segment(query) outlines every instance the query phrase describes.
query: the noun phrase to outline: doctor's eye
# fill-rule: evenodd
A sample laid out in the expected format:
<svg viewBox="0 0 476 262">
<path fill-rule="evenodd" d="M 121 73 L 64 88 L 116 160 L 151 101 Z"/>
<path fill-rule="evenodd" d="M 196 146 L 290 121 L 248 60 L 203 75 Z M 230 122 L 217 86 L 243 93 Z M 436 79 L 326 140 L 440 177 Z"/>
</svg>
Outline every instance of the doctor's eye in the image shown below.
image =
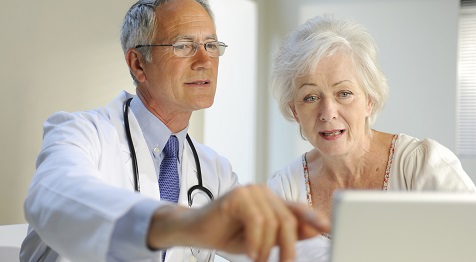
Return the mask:
<svg viewBox="0 0 476 262">
<path fill-rule="evenodd" d="M 206 50 L 211 52 L 214 51 L 218 50 L 219 46 L 219 43 L 216 41 L 211 42 L 205 43 L 206 49 Z"/>
<path fill-rule="evenodd" d="M 194 48 L 194 43 L 192 42 L 178 42 L 173 45 L 174 49 L 182 51 L 186 50 L 187 51 L 193 50 Z"/>
</svg>

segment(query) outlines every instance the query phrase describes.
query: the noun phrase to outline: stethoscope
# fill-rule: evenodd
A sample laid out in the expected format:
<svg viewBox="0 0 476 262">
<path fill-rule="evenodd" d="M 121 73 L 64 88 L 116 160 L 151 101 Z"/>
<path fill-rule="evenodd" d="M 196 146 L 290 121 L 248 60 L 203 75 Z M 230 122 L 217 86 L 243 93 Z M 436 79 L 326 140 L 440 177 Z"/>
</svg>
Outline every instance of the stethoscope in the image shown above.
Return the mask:
<svg viewBox="0 0 476 262">
<path fill-rule="evenodd" d="M 124 104 L 124 111 L 123 109 L 125 129 L 127 137 L 129 149 L 131 154 L 132 163 L 134 178 L 134 187 L 136 192 L 140 192 L 140 187 L 138 167 L 137 158 L 132 139 L 130 129 L 128 115 L 130 103 L 133 98 L 129 98 Z M 187 191 L 188 201 L 189 207 L 191 207 L 193 202 L 192 195 L 196 189 L 203 192 L 213 201 L 214 197 L 210 190 L 203 186 L 202 181 L 202 177 L 200 163 L 197 152 L 191 139 L 187 133 L 186 138 L 191 149 L 193 154 L 196 166 L 197 172 L 197 176 L 198 184 L 193 186 Z"/>
</svg>

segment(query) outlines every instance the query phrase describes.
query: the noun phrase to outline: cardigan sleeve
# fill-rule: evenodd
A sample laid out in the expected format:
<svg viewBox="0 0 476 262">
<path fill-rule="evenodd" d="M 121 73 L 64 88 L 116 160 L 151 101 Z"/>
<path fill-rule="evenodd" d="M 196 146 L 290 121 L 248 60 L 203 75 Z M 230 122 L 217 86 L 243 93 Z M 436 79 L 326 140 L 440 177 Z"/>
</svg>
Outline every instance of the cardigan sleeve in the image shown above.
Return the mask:
<svg viewBox="0 0 476 262">
<path fill-rule="evenodd" d="M 467 192 L 476 192 L 475 186 L 473 182 L 463 169 L 461 163 L 457 157 L 453 152 L 436 141 L 431 139 L 420 140 L 404 135 L 400 135 L 398 144 L 395 150 L 395 158 L 392 167 L 391 176 L 397 176 L 400 180 L 398 184 L 404 189 L 412 191 L 432 191 Z"/>
</svg>

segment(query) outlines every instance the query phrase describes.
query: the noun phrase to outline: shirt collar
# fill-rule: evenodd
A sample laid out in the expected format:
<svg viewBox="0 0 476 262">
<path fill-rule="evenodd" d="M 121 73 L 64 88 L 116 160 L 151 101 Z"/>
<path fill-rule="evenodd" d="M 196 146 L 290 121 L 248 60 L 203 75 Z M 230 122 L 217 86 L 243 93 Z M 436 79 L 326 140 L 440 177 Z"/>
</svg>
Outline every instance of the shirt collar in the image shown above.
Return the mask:
<svg viewBox="0 0 476 262">
<path fill-rule="evenodd" d="M 162 154 L 162 151 L 171 135 L 175 135 L 179 142 L 179 162 L 182 162 L 184 143 L 188 130 L 188 126 L 181 131 L 177 133 L 172 133 L 166 125 L 158 118 L 149 111 L 138 96 L 134 96 L 130 104 L 130 107 L 134 114 L 142 130 L 145 139 L 149 149 L 153 155 L 157 157 L 156 153 L 157 154 Z M 154 151 L 155 148 L 158 148 L 158 151 Z"/>
</svg>

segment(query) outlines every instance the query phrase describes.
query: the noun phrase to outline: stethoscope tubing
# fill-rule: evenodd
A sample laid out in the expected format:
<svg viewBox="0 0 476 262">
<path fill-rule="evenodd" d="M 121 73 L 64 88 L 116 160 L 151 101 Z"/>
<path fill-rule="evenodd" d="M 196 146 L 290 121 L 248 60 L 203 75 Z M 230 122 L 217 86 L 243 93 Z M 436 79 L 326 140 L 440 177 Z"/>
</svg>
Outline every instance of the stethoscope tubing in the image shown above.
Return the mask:
<svg viewBox="0 0 476 262">
<path fill-rule="evenodd" d="M 136 152 L 135 151 L 131 134 L 128 115 L 128 111 L 132 98 L 129 98 L 124 105 L 124 122 L 127 139 L 128 142 L 128 146 L 130 150 L 132 163 L 134 178 L 134 188 L 136 192 L 140 192 L 140 185 L 138 167 Z"/>
<path fill-rule="evenodd" d="M 132 165 L 134 177 L 134 188 L 136 192 L 140 192 L 140 186 L 138 166 L 137 158 L 132 139 L 129 122 L 128 116 L 130 104 L 132 98 L 129 98 L 124 104 L 123 112 L 125 129 L 128 142 L 128 146 L 131 154 Z M 189 135 L 187 133 L 186 138 L 191 149 L 193 154 L 196 166 L 197 172 L 197 176 L 198 184 L 191 187 L 187 192 L 189 206 L 193 205 L 192 204 L 192 194 L 194 190 L 201 190 L 206 193 L 209 198 L 213 201 L 214 197 L 210 190 L 203 186 L 201 168 L 200 163 L 197 152 L 193 143 Z"/>
</svg>

